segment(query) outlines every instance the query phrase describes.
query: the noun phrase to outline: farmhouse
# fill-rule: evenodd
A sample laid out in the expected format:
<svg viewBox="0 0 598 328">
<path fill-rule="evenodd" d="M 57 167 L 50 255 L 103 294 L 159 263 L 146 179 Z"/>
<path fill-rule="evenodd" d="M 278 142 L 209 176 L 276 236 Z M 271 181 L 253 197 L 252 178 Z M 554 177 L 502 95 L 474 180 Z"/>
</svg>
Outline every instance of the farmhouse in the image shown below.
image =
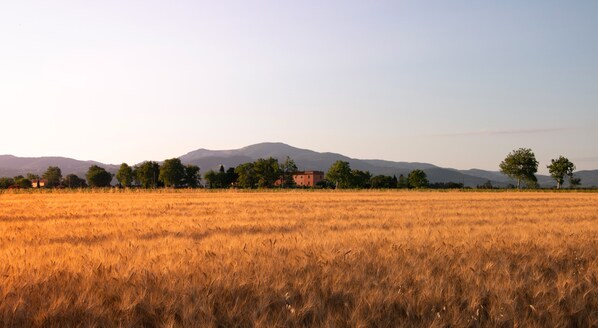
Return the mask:
<svg viewBox="0 0 598 328">
<path fill-rule="evenodd" d="M 293 174 L 293 179 L 297 186 L 315 187 L 318 182 L 324 181 L 324 172 L 320 171 L 300 171 Z"/>
<path fill-rule="evenodd" d="M 47 182 L 45 179 L 33 179 L 32 181 L 31 179 L 32 188 L 39 188 L 44 187 Z"/>
</svg>

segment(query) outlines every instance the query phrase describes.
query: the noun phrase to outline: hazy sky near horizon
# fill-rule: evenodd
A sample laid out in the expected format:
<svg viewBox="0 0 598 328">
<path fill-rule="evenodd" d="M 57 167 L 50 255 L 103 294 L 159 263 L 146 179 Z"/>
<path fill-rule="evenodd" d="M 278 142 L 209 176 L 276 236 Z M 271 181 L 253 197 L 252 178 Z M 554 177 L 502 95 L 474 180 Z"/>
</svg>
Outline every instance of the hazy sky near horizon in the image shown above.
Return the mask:
<svg viewBox="0 0 598 328">
<path fill-rule="evenodd" d="M 534 149 L 543 173 L 549 159 L 565 154 L 581 169 L 598 169 L 598 1 L 170 1 L 23 1 L 3 1 L 0 8 L 0 154 L 27 156 L 55 155 L 113 163 L 168 159 L 199 148 L 230 149 L 266 141 L 280 141 L 301 148 L 342 153 L 351 157 L 427 162 L 446 167 L 498 170 L 498 163 L 513 149 L 525 147 Z"/>
</svg>

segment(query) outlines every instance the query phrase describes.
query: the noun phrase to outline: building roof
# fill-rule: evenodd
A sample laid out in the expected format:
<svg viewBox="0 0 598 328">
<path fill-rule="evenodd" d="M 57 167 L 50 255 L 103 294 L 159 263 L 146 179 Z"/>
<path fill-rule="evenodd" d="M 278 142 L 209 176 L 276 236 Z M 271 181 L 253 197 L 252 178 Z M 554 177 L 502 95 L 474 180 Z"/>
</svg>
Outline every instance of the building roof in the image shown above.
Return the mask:
<svg viewBox="0 0 598 328">
<path fill-rule="evenodd" d="M 292 174 L 295 175 L 311 175 L 320 174 L 324 174 L 324 172 L 320 171 L 299 171 Z"/>
</svg>

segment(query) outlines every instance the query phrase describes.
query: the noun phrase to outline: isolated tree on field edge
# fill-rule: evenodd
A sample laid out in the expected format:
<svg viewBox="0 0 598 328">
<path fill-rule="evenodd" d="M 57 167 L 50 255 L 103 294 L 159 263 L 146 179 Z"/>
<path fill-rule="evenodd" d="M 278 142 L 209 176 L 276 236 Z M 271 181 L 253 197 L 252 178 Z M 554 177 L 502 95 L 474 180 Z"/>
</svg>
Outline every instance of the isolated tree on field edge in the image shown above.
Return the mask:
<svg viewBox="0 0 598 328">
<path fill-rule="evenodd" d="M 547 167 L 551 176 L 557 183 L 557 189 L 561 189 L 562 185 L 564 181 L 564 177 L 568 175 L 571 180 L 573 177 L 573 172 L 576 168 L 574 164 L 565 157 L 559 155 L 559 159 L 552 159 L 550 165 L 547 165 Z"/>
<path fill-rule="evenodd" d="M 535 174 L 538 168 L 538 163 L 532 150 L 527 148 L 520 148 L 509 153 L 499 166 L 502 173 L 512 178 L 517 180 L 517 189 L 521 189 L 521 180 L 527 181 L 531 183 L 537 181 Z"/>
</svg>

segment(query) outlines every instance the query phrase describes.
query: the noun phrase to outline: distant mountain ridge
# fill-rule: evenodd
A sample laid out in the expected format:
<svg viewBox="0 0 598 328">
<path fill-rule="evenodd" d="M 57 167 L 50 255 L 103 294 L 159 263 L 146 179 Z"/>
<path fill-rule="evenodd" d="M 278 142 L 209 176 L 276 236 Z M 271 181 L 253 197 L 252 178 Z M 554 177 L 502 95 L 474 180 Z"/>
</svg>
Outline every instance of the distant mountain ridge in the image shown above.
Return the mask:
<svg viewBox="0 0 598 328">
<path fill-rule="evenodd" d="M 76 174 L 80 177 L 84 178 L 86 173 L 90 166 L 97 165 L 104 168 L 110 172 L 115 173 L 118 169 L 117 165 L 104 164 L 96 161 L 84 161 L 63 157 L 18 157 L 11 155 L 0 155 L 0 177 L 11 177 L 31 173 L 40 175 L 44 173 L 49 166 L 56 166 L 61 169 L 63 176 L 70 174 Z"/>
<path fill-rule="evenodd" d="M 211 169 L 217 170 L 220 165 L 232 167 L 261 158 L 274 157 L 282 161 L 288 156 L 292 158 L 301 170 L 312 170 L 327 171 L 331 164 L 338 160 L 349 162 L 352 168 L 370 172 L 374 174 L 396 175 L 397 177 L 401 174 L 406 175 L 414 169 L 421 169 L 425 171 L 430 182 L 453 182 L 462 183 L 466 186 L 473 187 L 490 181 L 493 186 L 505 187 L 510 184 L 514 184 L 513 180 L 499 172 L 476 169 L 460 170 L 449 168 L 444 168 L 428 163 L 406 162 L 398 162 L 375 159 L 354 159 L 341 154 L 326 152 L 317 152 L 312 150 L 293 147 L 284 143 L 266 142 L 237 149 L 227 150 L 210 150 L 201 148 L 190 152 L 179 157 L 183 163 L 200 166 L 202 174 Z M 63 175 L 74 173 L 83 178 L 89 166 L 96 165 L 106 168 L 109 172 L 116 173 L 118 169 L 118 165 L 105 164 L 94 161 L 83 161 L 62 157 L 18 157 L 10 155 L 0 155 L 0 177 L 6 176 L 10 177 L 28 173 L 41 174 L 50 166 L 57 166 L 61 168 Z M 582 187 L 598 186 L 598 170 L 577 171 L 574 175 L 582 179 Z M 553 187 L 555 183 L 550 176 L 543 175 L 537 175 L 539 184 L 543 187 Z"/>
<path fill-rule="evenodd" d="M 283 143 L 266 142 L 252 145 L 238 149 L 230 150 L 215 150 L 199 149 L 178 157 L 185 163 L 197 165 L 204 171 L 217 168 L 221 165 L 231 167 L 260 158 L 273 157 L 282 160 L 288 156 L 293 159 L 301 170 L 314 170 L 327 171 L 331 164 L 338 160 L 348 161 L 353 169 L 366 170 L 374 174 L 397 175 L 406 175 L 414 169 L 421 169 L 425 171 L 430 182 L 455 182 L 462 183 L 466 186 L 473 187 L 491 181 L 492 186 L 505 187 L 516 182 L 498 171 L 489 171 L 477 169 L 461 170 L 440 167 L 428 163 L 406 162 L 398 162 L 375 159 L 355 159 L 340 154 L 328 152 L 317 152 L 310 150 L 293 147 Z M 598 170 L 576 172 L 576 176 L 582 178 L 582 186 L 598 186 Z M 551 177 L 544 175 L 537 175 L 538 181 L 542 187 L 549 187 L 557 185 Z"/>
</svg>

